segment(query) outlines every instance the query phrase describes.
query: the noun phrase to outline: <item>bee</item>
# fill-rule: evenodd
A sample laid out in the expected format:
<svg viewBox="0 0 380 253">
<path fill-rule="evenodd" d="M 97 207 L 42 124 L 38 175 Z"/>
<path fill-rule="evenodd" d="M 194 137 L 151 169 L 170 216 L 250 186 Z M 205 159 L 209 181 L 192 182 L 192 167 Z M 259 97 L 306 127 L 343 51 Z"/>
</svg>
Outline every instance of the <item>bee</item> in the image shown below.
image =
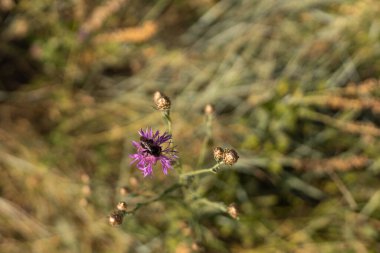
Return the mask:
<svg viewBox="0 0 380 253">
<path fill-rule="evenodd" d="M 148 154 L 152 155 L 156 157 L 159 157 L 161 154 L 162 150 L 160 146 L 154 143 L 155 142 L 151 139 L 146 138 L 142 136 L 140 138 L 140 145 L 145 149 L 144 152 Z"/>
</svg>

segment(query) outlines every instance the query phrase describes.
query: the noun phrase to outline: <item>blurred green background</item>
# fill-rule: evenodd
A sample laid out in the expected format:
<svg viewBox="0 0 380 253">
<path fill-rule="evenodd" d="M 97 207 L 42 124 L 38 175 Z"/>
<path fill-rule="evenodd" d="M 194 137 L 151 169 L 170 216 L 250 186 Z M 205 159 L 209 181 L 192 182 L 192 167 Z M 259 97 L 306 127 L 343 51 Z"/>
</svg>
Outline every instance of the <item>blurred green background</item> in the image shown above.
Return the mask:
<svg viewBox="0 0 380 253">
<path fill-rule="evenodd" d="M 380 162 L 379 155 L 380 71 L 380 1 L 376 0 L 127 0 L 0 0 L 0 252 L 179 252 L 380 252 Z M 202 175 L 182 189 L 171 193 L 167 198 L 143 207 L 134 214 L 127 216 L 120 227 L 108 225 L 107 217 L 118 201 L 124 200 L 130 205 L 155 197 L 177 181 L 178 171 L 172 171 L 166 178 L 158 168 L 152 178 L 144 178 L 136 168 L 130 165 L 131 141 L 138 138 L 137 130 L 149 126 L 164 131 L 166 127 L 159 112 L 153 109 L 152 95 L 158 89 L 172 99 L 173 134 L 185 172 L 213 165 L 211 150 L 216 145 L 236 148 L 240 156 L 239 163 L 214 175 Z M 203 108 L 210 103 L 216 106 L 209 139 Z M 239 220 L 234 219 L 217 206 L 232 204 L 239 210 Z M 206 143 L 208 150 L 204 164 L 198 164 L 201 147 Z M 120 187 L 126 187 L 127 192 L 119 192 Z"/>
</svg>

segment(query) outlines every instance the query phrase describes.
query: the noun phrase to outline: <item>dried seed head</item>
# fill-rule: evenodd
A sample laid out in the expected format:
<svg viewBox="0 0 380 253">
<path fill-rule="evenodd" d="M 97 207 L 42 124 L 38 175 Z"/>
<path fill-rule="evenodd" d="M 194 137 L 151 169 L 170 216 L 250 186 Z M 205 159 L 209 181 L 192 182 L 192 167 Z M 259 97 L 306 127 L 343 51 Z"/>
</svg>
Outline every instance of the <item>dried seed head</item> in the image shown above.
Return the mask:
<svg viewBox="0 0 380 253">
<path fill-rule="evenodd" d="M 128 194 L 130 191 L 130 189 L 126 186 L 122 186 L 124 187 L 120 187 L 119 191 L 120 195 L 124 196 Z"/>
<path fill-rule="evenodd" d="M 215 109 L 213 105 L 211 104 L 207 104 L 204 109 L 205 114 L 208 115 L 212 115 L 215 111 Z"/>
<path fill-rule="evenodd" d="M 222 161 L 224 156 L 224 152 L 223 148 L 219 147 L 215 147 L 213 151 L 214 159 L 218 162 Z"/>
<path fill-rule="evenodd" d="M 156 105 L 157 109 L 162 111 L 165 110 L 169 110 L 171 105 L 170 99 L 169 98 L 165 96 L 166 97 L 162 97 L 157 100 Z"/>
<path fill-rule="evenodd" d="M 109 224 L 113 226 L 120 225 L 122 224 L 125 213 L 123 211 L 117 210 L 115 211 L 114 211 L 110 214 L 108 218 Z"/>
<path fill-rule="evenodd" d="M 156 91 L 153 96 L 153 99 L 155 103 L 156 103 L 159 98 L 163 96 L 163 94 L 161 92 L 157 91 Z"/>
<path fill-rule="evenodd" d="M 169 98 L 170 97 L 168 97 L 162 93 L 158 91 L 156 91 L 153 98 L 154 101 L 157 109 L 162 111 L 169 110 L 171 106 L 171 102 Z"/>
<path fill-rule="evenodd" d="M 232 166 L 230 165 L 232 165 L 236 163 L 239 157 L 236 151 L 232 149 L 225 149 L 224 151 L 223 160 L 224 164 Z"/>
<path fill-rule="evenodd" d="M 238 212 L 236 208 L 235 204 L 230 204 L 227 208 L 227 212 L 232 218 L 237 219 L 238 219 Z"/>
<path fill-rule="evenodd" d="M 121 211 L 126 211 L 127 210 L 127 206 L 126 202 L 121 201 L 121 203 L 120 201 L 117 205 L 117 209 Z"/>
</svg>

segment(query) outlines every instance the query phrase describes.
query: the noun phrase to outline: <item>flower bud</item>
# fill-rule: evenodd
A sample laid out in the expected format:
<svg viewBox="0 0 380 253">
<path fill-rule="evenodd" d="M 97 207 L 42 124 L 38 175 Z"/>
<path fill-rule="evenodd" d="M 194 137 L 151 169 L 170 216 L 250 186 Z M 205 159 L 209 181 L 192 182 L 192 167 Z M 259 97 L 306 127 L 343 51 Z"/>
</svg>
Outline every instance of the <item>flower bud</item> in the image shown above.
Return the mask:
<svg viewBox="0 0 380 253">
<path fill-rule="evenodd" d="M 171 106 L 171 102 L 169 98 L 170 97 L 168 97 L 162 93 L 158 91 L 156 92 L 155 92 L 153 100 L 154 100 L 155 104 L 157 109 L 161 111 L 169 110 Z"/>
<path fill-rule="evenodd" d="M 129 187 L 125 186 L 121 187 L 120 186 L 119 191 L 120 195 L 124 196 L 128 194 L 131 190 L 130 191 Z"/>
<path fill-rule="evenodd" d="M 215 111 L 215 109 L 213 105 L 211 104 L 207 104 L 204 109 L 204 113 L 207 115 L 212 115 Z"/>
<path fill-rule="evenodd" d="M 126 211 L 127 210 L 127 206 L 126 202 L 121 201 L 121 203 L 120 201 L 117 205 L 117 209 L 121 211 Z"/>
<path fill-rule="evenodd" d="M 157 91 L 156 91 L 153 96 L 153 99 L 156 104 L 157 102 L 157 100 L 161 97 L 162 97 L 163 94 L 161 92 Z"/>
<path fill-rule="evenodd" d="M 236 163 L 239 157 L 236 151 L 232 149 L 225 149 L 224 151 L 223 160 L 224 164 L 232 166 L 230 165 L 232 165 Z"/>
<path fill-rule="evenodd" d="M 215 147 L 213 151 L 214 159 L 218 162 L 222 161 L 224 156 L 224 152 L 223 148 L 219 147 Z"/>
<path fill-rule="evenodd" d="M 125 213 L 123 211 L 117 210 L 115 211 L 113 211 L 108 218 L 109 224 L 113 226 L 120 225 L 122 224 Z"/>
<path fill-rule="evenodd" d="M 227 212 L 232 218 L 237 219 L 238 219 L 238 212 L 235 205 L 234 204 L 230 204 L 227 208 Z"/>
</svg>

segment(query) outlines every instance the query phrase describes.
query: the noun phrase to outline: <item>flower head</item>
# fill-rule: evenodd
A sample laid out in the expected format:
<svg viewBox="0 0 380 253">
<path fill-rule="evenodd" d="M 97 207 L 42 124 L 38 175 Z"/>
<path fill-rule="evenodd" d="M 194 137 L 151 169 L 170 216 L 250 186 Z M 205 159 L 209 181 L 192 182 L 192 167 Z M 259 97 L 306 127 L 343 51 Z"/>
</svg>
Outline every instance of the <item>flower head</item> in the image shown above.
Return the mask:
<svg viewBox="0 0 380 253">
<path fill-rule="evenodd" d="M 123 221 L 124 215 L 125 217 L 125 212 L 120 210 L 116 210 L 112 212 L 108 217 L 109 224 L 113 226 L 121 225 Z"/>
<path fill-rule="evenodd" d="M 238 219 L 238 212 L 235 204 L 234 203 L 230 204 L 227 208 L 227 212 L 232 218 L 237 219 Z"/>
<path fill-rule="evenodd" d="M 219 162 L 223 160 L 224 153 L 224 149 L 220 147 L 216 147 L 216 149 L 215 147 L 213 151 L 214 159 L 218 162 Z"/>
<path fill-rule="evenodd" d="M 121 203 L 120 201 L 117 205 L 117 209 L 121 211 L 126 211 L 127 210 L 127 206 L 126 202 L 121 201 Z"/>
<path fill-rule="evenodd" d="M 232 166 L 234 164 L 238 161 L 239 157 L 237 152 L 233 149 L 225 149 L 224 151 L 223 160 L 224 164 Z"/>
<path fill-rule="evenodd" d="M 146 129 L 146 131 L 141 129 L 139 132 L 140 138 L 140 142 L 133 141 L 132 143 L 138 152 L 129 156 L 133 159 L 131 163 L 137 162 L 137 168 L 142 171 L 144 176 L 152 175 L 153 171 L 153 166 L 159 161 L 160 161 L 164 174 L 168 174 L 168 170 L 172 168 L 171 162 L 178 158 L 177 153 L 171 145 L 172 136 L 165 132 L 162 136 L 158 130 L 154 133 L 152 129 Z M 167 145 L 164 147 L 165 143 Z"/>
<path fill-rule="evenodd" d="M 156 105 L 156 108 L 161 111 L 171 110 L 170 109 L 171 105 L 171 101 L 170 101 L 169 97 L 168 97 L 164 94 L 158 91 L 156 92 L 155 93 L 153 99 Z"/>
</svg>

